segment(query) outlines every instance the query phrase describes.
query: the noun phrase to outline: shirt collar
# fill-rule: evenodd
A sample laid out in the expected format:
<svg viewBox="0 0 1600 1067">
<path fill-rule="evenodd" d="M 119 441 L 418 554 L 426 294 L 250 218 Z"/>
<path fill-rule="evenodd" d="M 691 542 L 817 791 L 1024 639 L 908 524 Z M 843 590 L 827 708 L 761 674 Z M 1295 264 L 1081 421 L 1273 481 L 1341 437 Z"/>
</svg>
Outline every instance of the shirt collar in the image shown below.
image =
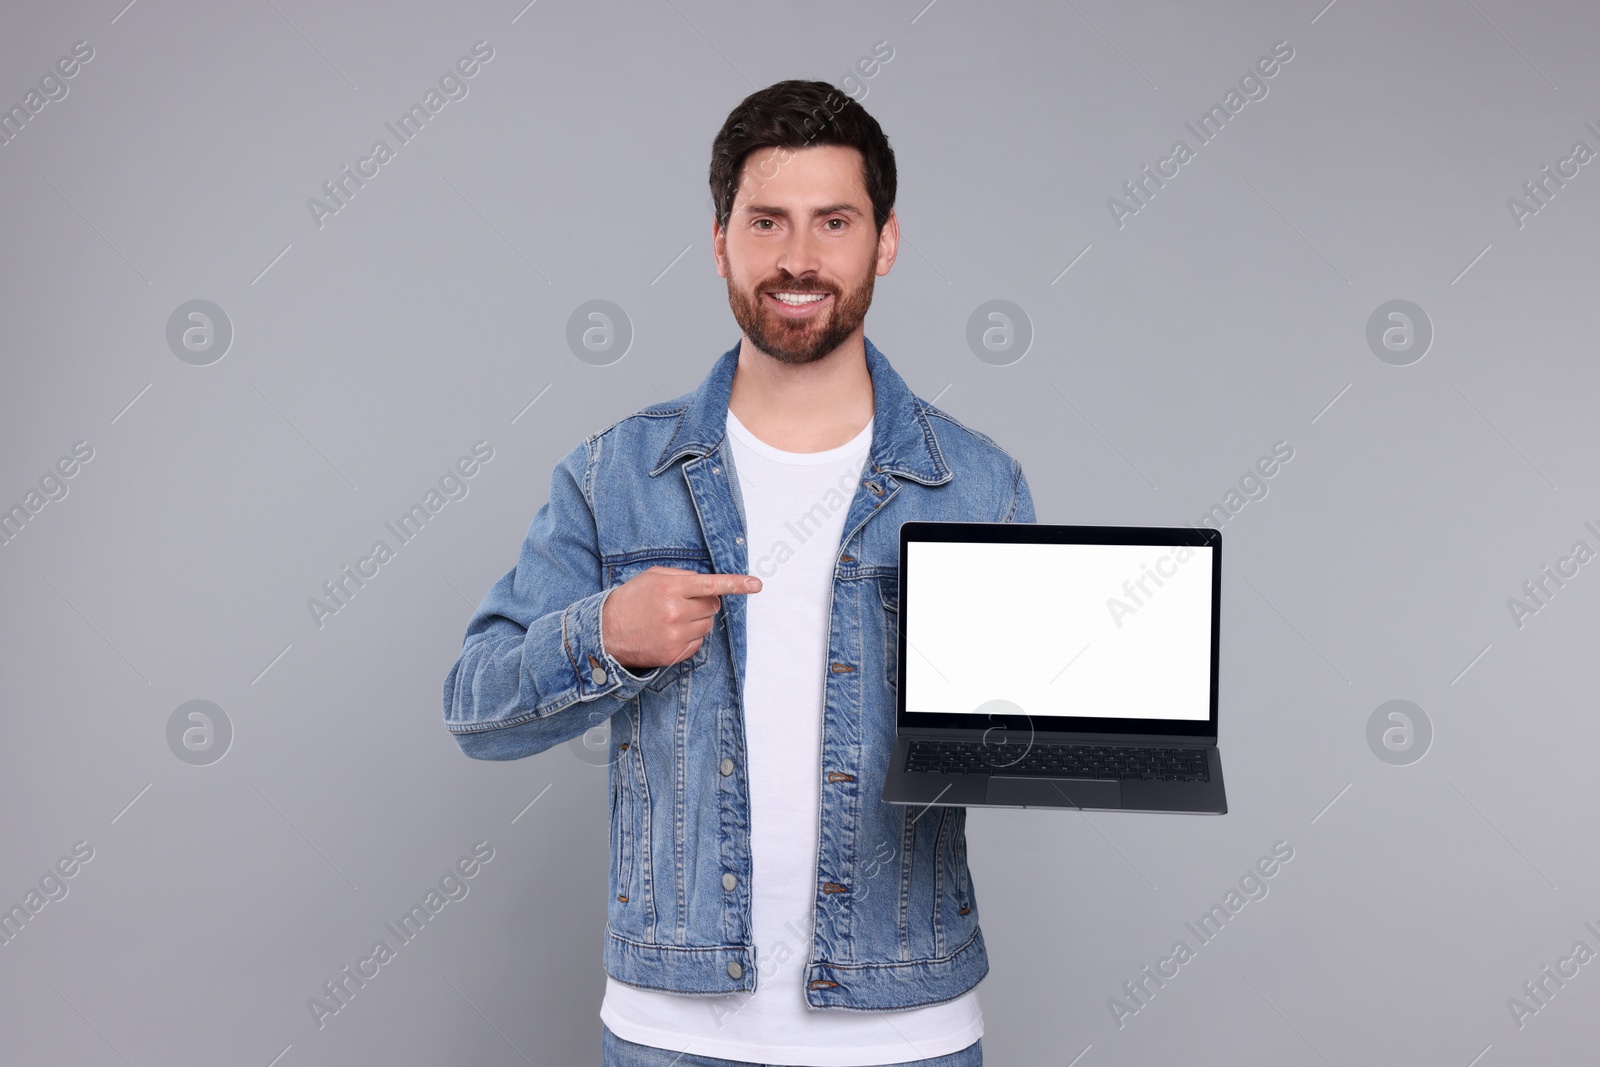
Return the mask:
<svg viewBox="0 0 1600 1067">
<path fill-rule="evenodd" d="M 866 361 L 874 392 L 874 418 L 870 456 L 875 470 L 893 473 L 927 485 L 944 484 L 953 474 L 945 464 L 923 401 L 919 400 L 870 339 L 864 338 Z M 673 432 L 650 474 L 653 478 L 683 456 L 708 456 L 718 448 L 726 433 L 726 416 L 741 344 L 737 343 L 717 360 L 678 418 Z"/>
</svg>

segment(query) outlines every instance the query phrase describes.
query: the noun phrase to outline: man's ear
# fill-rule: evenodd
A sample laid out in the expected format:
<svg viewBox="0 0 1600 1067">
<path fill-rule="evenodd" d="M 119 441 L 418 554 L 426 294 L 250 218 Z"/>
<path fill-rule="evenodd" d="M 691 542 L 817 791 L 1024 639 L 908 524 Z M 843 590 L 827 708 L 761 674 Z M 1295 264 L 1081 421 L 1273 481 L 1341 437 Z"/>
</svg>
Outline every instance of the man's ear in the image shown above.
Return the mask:
<svg viewBox="0 0 1600 1067">
<path fill-rule="evenodd" d="M 715 265 L 719 276 L 727 278 L 729 273 L 726 249 L 726 231 L 713 218 L 712 227 L 712 248 Z"/>
<path fill-rule="evenodd" d="M 878 239 L 875 269 L 876 276 L 886 276 L 897 256 L 899 233 L 898 218 L 892 208 Z"/>
</svg>

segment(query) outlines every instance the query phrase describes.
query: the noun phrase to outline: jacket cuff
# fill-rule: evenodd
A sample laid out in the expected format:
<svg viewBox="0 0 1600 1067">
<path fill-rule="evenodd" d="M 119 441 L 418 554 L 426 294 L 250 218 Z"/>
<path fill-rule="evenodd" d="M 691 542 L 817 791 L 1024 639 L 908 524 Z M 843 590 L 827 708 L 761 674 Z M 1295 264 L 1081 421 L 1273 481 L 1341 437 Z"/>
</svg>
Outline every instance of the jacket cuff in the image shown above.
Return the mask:
<svg viewBox="0 0 1600 1067">
<path fill-rule="evenodd" d="M 603 603 L 616 586 L 583 598 L 570 605 L 562 615 L 563 645 L 577 680 L 579 699 L 583 701 L 610 694 L 620 700 L 630 699 L 641 689 L 655 679 L 664 668 L 658 666 L 643 674 L 635 674 L 616 661 L 604 648 L 601 623 Z"/>
</svg>

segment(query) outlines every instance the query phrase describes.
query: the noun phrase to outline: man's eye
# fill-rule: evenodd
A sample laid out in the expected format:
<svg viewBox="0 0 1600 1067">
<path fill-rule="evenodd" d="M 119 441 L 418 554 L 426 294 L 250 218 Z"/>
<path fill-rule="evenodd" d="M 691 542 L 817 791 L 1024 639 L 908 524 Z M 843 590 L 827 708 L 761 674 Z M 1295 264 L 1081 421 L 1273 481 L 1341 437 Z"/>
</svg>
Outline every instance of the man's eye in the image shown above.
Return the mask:
<svg viewBox="0 0 1600 1067">
<path fill-rule="evenodd" d="M 828 220 L 827 224 L 831 226 L 835 223 L 839 224 L 839 228 L 843 228 L 845 224 L 845 220 L 836 218 Z"/>
<path fill-rule="evenodd" d="M 773 224 L 773 220 L 769 219 L 758 219 L 755 224 L 758 228 L 762 228 L 765 224 Z"/>
</svg>

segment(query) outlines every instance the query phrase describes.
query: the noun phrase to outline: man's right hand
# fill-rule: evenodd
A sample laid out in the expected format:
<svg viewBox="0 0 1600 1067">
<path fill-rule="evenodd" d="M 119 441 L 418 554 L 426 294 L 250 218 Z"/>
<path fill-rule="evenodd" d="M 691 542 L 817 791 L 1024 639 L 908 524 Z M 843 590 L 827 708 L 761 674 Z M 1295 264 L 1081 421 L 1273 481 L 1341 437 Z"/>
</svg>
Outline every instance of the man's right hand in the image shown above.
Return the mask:
<svg viewBox="0 0 1600 1067">
<path fill-rule="evenodd" d="M 613 590 L 602 606 L 602 639 L 606 652 L 627 669 L 638 671 L 674 664 L 695 655 L 713 626 L 722 595 L 758 592 L 761 588 L 760 579 L 751 575 L 706 573 L 660 565 L 648 568 Z"/>
</svg>

